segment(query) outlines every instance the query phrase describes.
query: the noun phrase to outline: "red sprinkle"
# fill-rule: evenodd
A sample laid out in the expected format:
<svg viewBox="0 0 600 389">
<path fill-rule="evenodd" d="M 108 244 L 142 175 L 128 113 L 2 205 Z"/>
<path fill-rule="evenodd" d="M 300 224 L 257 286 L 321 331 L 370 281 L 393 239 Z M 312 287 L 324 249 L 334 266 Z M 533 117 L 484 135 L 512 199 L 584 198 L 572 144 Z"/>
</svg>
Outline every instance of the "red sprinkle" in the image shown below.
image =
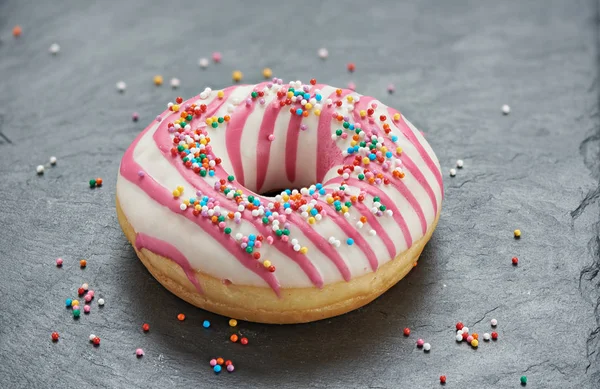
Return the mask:
<svg viewBox="0 0 600 389">
<path fill-rule="evenodd" d="M 100 339 L 99 337 L 95 337 L 93 340 L 94 347 L 95 346 L 99 346 L 100 344 Z"/>
<path fill-rule="evenodd" d="M 242 343 L 240 344 L 247 345 L 248 343 L 248 339 L 246 337 L 242 337 L 240 341 Z"/>
<path fill-rule="evenodd" d="M 142 326 L 142 328 L 144 332 L 148 332 L 150 328 L 149 324 L 145 323 Z"/>
<path fill-rule="evenodd" d="M 496 332 L 492 332 L 491 335 L 492 340 L 497 340 L 498 338 L 498 333 Z"/>
<path fill-rule="evenodd" d="M 516 266 L 516 264 L 517 266 L 519 261 L 517 257 L 513 257 L 512 260 L 512 264 Z"/>
<path fill-rule="evenodd" d="M 355 68 L 355 64 L 353 63 L 349 63 L 347 66 L 347 70 L 350 72 L 354 72 Z"/>
<path fill-rule="evenodd" d="M 458 330 L 462 330 L 464 327 L 464 326 L 462 322 L 457 322 L 456 324 L 456 328 L 457 332 Z"/>
<path fill-rule="evenodd" d="M 51 337 L 53 342 L 57 342 L 59 340 L 59 336 L 58 332 L 52 332 Z"/>
<path fill-rule="evenodd" d="M 183 102 L 183 98 L 181 97 L 177 97 L 176 100 L 177 103 L 180 104 Z"/>
<path fill-rule="evenodd" d="M 78 287 L 78 295 L 81 296 L 85 293 L 85 292 L 84 288 L 80 287 L 79 289 Z"/>
<path fill-rule="evenodd" d="M 404 328 L 403 332 L 404 336 L 409 336 L 411 331 L 410 332 L 410 328 L 406 327 L 408 328 Z"/>
<path fill-rule="evenodd" d="M 440 378 L 440 382 L 441 384 L 445 384 L 446 382 L 446 377 L 445 375 L 441 375 Z"/>
</svg>

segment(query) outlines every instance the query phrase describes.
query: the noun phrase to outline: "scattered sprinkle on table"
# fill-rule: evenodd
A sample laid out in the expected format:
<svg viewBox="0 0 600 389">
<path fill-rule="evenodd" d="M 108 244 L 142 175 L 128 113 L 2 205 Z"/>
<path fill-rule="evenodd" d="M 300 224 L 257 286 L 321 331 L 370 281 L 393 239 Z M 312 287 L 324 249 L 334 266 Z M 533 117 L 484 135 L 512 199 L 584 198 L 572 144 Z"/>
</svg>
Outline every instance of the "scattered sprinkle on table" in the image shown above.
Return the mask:
<svg viewBox="0 0 600 389">
<path fill-rule="evenodd" d="M 411 331 L 410 332 L 410 328 L 406 327 L 407 328 L 404 328 L 403 332 L 404 336 L 409 336 Z"/>
<path fill-rule="evenodd" d="M 521 386 L 522 385 L 524 386 L 527 385 L 527 378 L 526 376 L 521 376 L 520 379 Z"/>
<path fill-rule="evenodd" d="M 272 76 L 272 70 L 269 68 L 264 68 L 262 72 L 263 77 L 266 79 L 270 79 Z"/>
<path fill-rule="evenodd" d="M 490 334 L 488 333 L 484 333 L 483 336 L 483 340 L 485 341 L 489 341 L 490 339 Z"/>
<path fill-rule="evenodd" d="M 157 86 L 158 86 L 162 85 L 163 81 L 163 77 L 160 75 L 155 75 L 153 79 L 154 84 Z"/>
<path fill-rule="evenodd" d="M 89 184 L 90 188 L 101 187 L 103 183 L 103 182 L 102 178 L 98 177 L 99 178 L 89 180 Z"/>
<path fill-rule="evenodd" d="M 493 318 L 494 319 L 491 319 L 490 323 L 492 327 L 496 327 L 498 324 L 498 323 L 497 319 Z"/>
<path fill-rule="evenodd" d="M 492 332 L 491 335 L 492 340 L 497 340 L 498 338 L 498 333 L 496 332 Z"/>
<path fill-rule="evenodd" d="M 318 51 L 318 56 L 322 59 L 326 59 L 328 56 L 328 50 L 325 48 L 320 48 Z"/>
<path fill-rule="evenodd" d="M 116 83 L 116 87 L 118 91 L 122 93 L 123 92 L 126 90 L 126 83 L 123 81 L 119 81 Z"/>
<path fill-rule="evenodd" d="M 100 341 L 101 341 L 99 337 L 95 336 L 92 341 L 94 345 L 94 346 L 98 346 L 100 345 Z"/>
<path fill-rule="evenodd" d="M 461 333 L 457 333 L 456 337 L 456 341 L 458 342 L 462 342 L 463 340 L 463 335 L 462 331 L 458 331 Z"/>
<path fill-rule="evenodd" d="M 515 239 L 519 239 L 521 237 L 521 233 L 520 229 L 515 229 L 514 232 L 514 237 Z"/>
<path fill-rule="evenodd" d="M 136 349 L 135 353 L 138 358 L 142 358 L 140 357 L 144 356 L 144 352 L 143 349 L 139 348 L 137 349 Z"/>
<path fill-rule="evenodd" d="M 394 84 L 389 84 L 387 87 L 387 91 L 389 94 L 393 94 L 395 90 L 395 88 Z"/>
<path fill-rule="evenodd" d="M 440 382 L 442 385 L 446 383 L 446 379 L 447 379 L 445 375 L 441 375 L 440 378 L 439 376 Z"/>
<path fill-rule="evenodd" d="M 139 116 L 137 112 L 134 112 L 132 115 L 132 120 L 135 122 L 137 122 L 139 118 Z"/>
<path fill-rule="evenodd" d="M 171 87 L 174 89 L 178 88 L 180 85 L 180 80 L 177 78 L 172 78 L 170 82 Z"/>
<path fill-rule="evenodd" d="M 14 37 L 18 37 L 21 36 L 22 32 L 22 28 L 18 25 L 17 25 L 13 27 L 12 33 Z"/>
<path fill-rule="evenodd" d="M 502 107 L 502 112 L 504 115 L 508 115 L 510 113 L 510 109 L 511 110 L 509 105 L 505 104 Z"/>
<path fill-rule="evenodd" d="M 461 169 L 462 167 L 463 169 L 464 161 L 460 159 L 456 161 L 456 164 L 457 168 Z"/>
<path fill-rule="evenodd" d="M 217 374 L 221 372 L 222 368 L 220 365 L 215 365 L 213 368 L 214 372 Z"/>
<path fill-rule="evenodd" d="M 90 334 L 88 338 L 90 342 L 94 342 L 93 341 L 96 337 L 96 335 L 94 334 Z"/>
<path fill-rule="evenodd" d="M 100 306 L 104 306 L 105 304 L 105 300 L 103 298 L 99 298 L 101 299 L 98 299 L 98 305 Z"/>
<path fill-rule="evenodd" d="M 234 371 L 235 369 L 233 364 L 229 364 L 228 366 L 227 364 L 227 371 L 230 373 Z"/>
<path fill-rule="evenodd" d="M 177 315 L 177 319 L 180 321 L 184 321 L 186 317 L 185 314 L 181 313 Z"/>
<path fill-rule="evenodd" d="M 57 158 L 55 156 L 51 156 L 49 160 L 51 165 L 56 165 L 57 161 Z"/>
<path fill-rule="evenodd" d="M 212 58 L 215 63 L 220 63 L 222 59 L 222 56 L 220 52 L 215 52 L 212 54 Z"/>
<path fill-rule="evenodd" d="M 206 320 L 204 320 L 203 323 L 203 327 L 205 328 L 209 328 L 210 326 L 210 321 Z"/>
<path fill-rule="evenodd" d="M 422 339 L 418 339 L 416 345 L 417 343 L 417 347 L 419 348 L 423 347 L 424 343 L 424 340 Z"/>
<path fill-rule="evenodd" d="M 91 309 L 90 305 L 86 305 L 88 304 L 84 305 L 84 313 L 88 314 L 89 313 Z"/>
<path fill-rule="evenodd" d="M 355 71 L 355 64 L 353 63 L 348 63 L 347 66 L 347 70 L 352 73 L 353 72 Z"/>
<path fill-rule="evenodd" d="M 142 326 L 142 330 L 145 332 L 148 332 L 150 329 L 150 325 L 146 323 L 145 322 Z"/>
<path fill-rule="evenodd" d="M 57 267 L 61 267 L 63 264 L 63 259 L 61 258 L 57 258 L 56 261 L 56 265 Z"/>
<path fill-rule="evenodd" d="M 431 350 L 431 346 L 430 343 L 424 343 L 423 348 L 423 349 L 425 352 L 429 352 Z"/>
<path fill-rule="evenodd" d="M 237 70 L 232 72 L 232 80 L 235 82 L 239 82 L 241 81 L 243 77 L 243 73 L 241 71 Z"/>
<path fill-rule="evenodd" d="M 44 173 L 44 169 L 45 170 L 43 165 L 38 165 L 36 169 L 37 174 L 41 174 L 40 175 Z"/>
<path fill-rule="evenodd" d="M 473 348 L 477 348 L 479 343 L 478 344 L 478 339 L 472 339 L 470 343 Z"/>
<path fill-rule="evenodd" d="M 209 60 L 206 58 L 200 58 L 198 61 L 198 66 L 204 69 L 208 67 L 209 64 Z"/>
<path fill-rule="evenodd" d="M 85 268 L 87 265 L 87 261 L 85 259 L 81 259 L 79 262 L 81 268 Z"/>
<path fill-rule="evenodd" d="M 464 326 L 462 322 L 457 322 L 456 325 L 457 332 L 459 330 L 463 330 Z"/>
<path fill-rule="evenodd" d="M 59 336 L 58 332 L 52 332 L 51 334 L 51 338 L 53 342 L 57 342 L 59 340 Z"/>
<path fill-rule="evenodd" d="M 456 169 L 452 168 L 449 171 L 450 176 L 453 177 L 456 175 Z"/>
<path fill-rule="evenodd" d="M 236 327 L 238 323 L 236 319 L 230 319 L 229 322 L 229 326 L 232 327 Z"/>
<path fill-rule="evenodd" d="M 240 341 L 241 344 L 243 345 L 247 345 L 249 342 L 247 338 L 246 337 L 242 337 Z"/>
<path fill-rule="evenodd" d="M 60 51 L 60 45 L 56 43 L 53 43 L 49 48 L 49 53 L 53 55 L 55 55 L 59 53 Z"/>
<path fill-rule="evenodd" d="M 512 265 L 517 266 L 519 261 L 517 257 L 513 257 L 512 260 Z"/>
</svg>

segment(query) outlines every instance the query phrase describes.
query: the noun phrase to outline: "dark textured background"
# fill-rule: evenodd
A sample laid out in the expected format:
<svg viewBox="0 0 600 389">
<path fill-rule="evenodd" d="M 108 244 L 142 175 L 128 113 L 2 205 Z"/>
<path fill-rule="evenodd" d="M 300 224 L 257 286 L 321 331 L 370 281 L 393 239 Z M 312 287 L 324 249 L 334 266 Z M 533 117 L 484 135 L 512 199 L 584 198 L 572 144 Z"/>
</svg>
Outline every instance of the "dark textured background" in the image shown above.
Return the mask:
<svg viewBox="0 0 600 389">
<path fill-rule="evenodd" d="M 197 1 L 181 4 L 104 1 L 4 1 L 0 4 L 0 388 L 153 387 L 213 387 L 316 388 L 333 387 L 408 388 L 439 387 L 438 375 L 447 374 L 447 388 L 519 387 L 519 376 L 526 374 L 531 388 L 597 388 L 600 383 L 598 288 L 599 248 L 600 144 L 598 62 L 598 3 L 591 0 L 362 2 Z M 191 97 L 208 85 L 216 89 L 229 84 L 232 70 L 242 69 L 247 83 L 259 82 L 265 65 L 285 80 L 317 78 L 321 82 L 342 86 L 353 80 L 359 91 L 400 109 L 426 135 L 443 165 L 446 195 L 439 226 L 415 270 L 370 306 L 335 319 L 299 326 L 271 326 L 241 323 L 239 327 L 250 339 L 248 347 L 229 343 L 227 320 L 195 308 L 169 294 L 146 271 L 119 229 L 114 208 L 115 181 L 121 155 L 136 135 L 177 95 Z M 62 302 L 86 281 L 107 304 L 75 322 Z M 477 333 L 490 332 L 489 319 L 498 318 L 500 339 L 474 349 L 454 341 L 453 325 L 460 319 Z M 238 371 L 214 376 L 207 360 L 220 355 L 233 360 Z M 224 61 L 201 71 L 196 60 L 219 49 Z M 39 177 L 34 170 L 54 154 L 59 162 Z M 466 166 L 452 179 L 446 172 L 461 157 Z M 429 355 L 414 346 L 418 336 L 433 344 Z M 86 181 L 97 176 L 104 177 L 104 187 L 91 191 Z M 182 79 L 182 88 L 174 93 L 167 84 L 172 76 Z M 90 332 L 103 338 L 99 349 L 87 343 Z M 315 55 L 319 47 L 329 48 L 330 58 L 323 62 Z M 117 94 L 114 83 L 122 79 L 129 85 L 125 94 Z M 52 42 L 61 44 L 61 53 L 53 58 L 47 51 Z M 155 73 L 164 75 L 165 85 L 156 88 L 151 81 Z M 23 35 L 15 40 L 10 33 L 15 23 L 23 26 Z M 344 65 L 355 61 L 357 72 L 348 75 Z M 52 330 L 61 332 L 59 343 L 49 342 Z M 515 227 L 524 231 L 520 242 L 511 237 Z M 500 113 L 504 102 L 513 108 L 509 117 Z M 139 361 L 133 354 L 141 346 L 147 354 Z M 62 270 L 53 265 L 58 256 L 66 259 Z M 406 325 L 414 331 L 408 340 L 401 335 Z M 387 95 L 386 84 L 395 83 L 396 94 Z M 151 333 L 142 334 L 141 323 L 151 323 Z M 87 258 L 89 266 L 81 271 L 76 261 Z M 214 323 L 208 331 L 200 326 L 203 318 Z M 130 121 L 133 110 L 141 114 L 138 124 Z M 183 324 L 175 319 L 181 311 L 189 317 Z M 521 258 L 518 268 L 509 263 L 512 256 Z"/>
</svg>

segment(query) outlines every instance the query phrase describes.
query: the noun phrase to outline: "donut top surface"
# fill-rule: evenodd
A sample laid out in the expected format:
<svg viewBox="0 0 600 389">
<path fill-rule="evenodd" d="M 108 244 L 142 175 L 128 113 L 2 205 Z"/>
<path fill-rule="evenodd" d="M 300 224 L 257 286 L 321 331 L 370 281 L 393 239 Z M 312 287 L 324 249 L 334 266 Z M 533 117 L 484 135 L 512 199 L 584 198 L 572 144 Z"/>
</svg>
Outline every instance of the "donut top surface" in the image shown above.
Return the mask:
<svg viewBox="0 0 600 389">
<path fill-rule="evenodd" d="M 234 284 L 269 286 L 279 295 L 281 288 L 321 286 L 360 276 L 373 271 L 406 250 L 427 232 L 439 212 L 443 195 L 443 184 L 437 158 L 421 134 L 402 114 L 371 97 L 317 83 L 284 82 L 276 79 L 262 84 L 233 86 L 219 91 L 206 90 L 188 101 L 178 98 L 140 134 L 126 152 L 121 163 L 117 193 L 122 210 L 137 234 L 136 245 L 178 262 L 199 291 L 202 287 L 193 276 L 195 270 Z"/>
</svg>

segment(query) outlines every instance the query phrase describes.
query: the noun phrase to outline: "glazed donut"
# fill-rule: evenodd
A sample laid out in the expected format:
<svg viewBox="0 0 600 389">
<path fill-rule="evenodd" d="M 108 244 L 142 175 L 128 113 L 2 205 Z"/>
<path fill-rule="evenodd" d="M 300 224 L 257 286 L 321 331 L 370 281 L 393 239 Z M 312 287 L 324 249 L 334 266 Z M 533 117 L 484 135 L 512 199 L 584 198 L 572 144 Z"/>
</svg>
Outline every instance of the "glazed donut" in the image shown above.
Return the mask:
<svg viewBox="0 0 600 389">
<path fill-rule="evenodd" d="M 437 224 L 444 192 L 439 162 L 420 132 L 397 111 L 370 97 L 318 83 L 284 82 L 277 79 L 256 85 L 232 86 L 216 92 L 208 88 L 199 95 L 185 102 L 179 97 L 136 138 L 122 158 L 117 184 L 117 214 L 124 233 L 151 274 L 170 291 L 195 306 L 232 318 L 265 323 L 302 323 L 339 315 L 369 303 L 405 276 L 414 265 Z"/>
</svg>

